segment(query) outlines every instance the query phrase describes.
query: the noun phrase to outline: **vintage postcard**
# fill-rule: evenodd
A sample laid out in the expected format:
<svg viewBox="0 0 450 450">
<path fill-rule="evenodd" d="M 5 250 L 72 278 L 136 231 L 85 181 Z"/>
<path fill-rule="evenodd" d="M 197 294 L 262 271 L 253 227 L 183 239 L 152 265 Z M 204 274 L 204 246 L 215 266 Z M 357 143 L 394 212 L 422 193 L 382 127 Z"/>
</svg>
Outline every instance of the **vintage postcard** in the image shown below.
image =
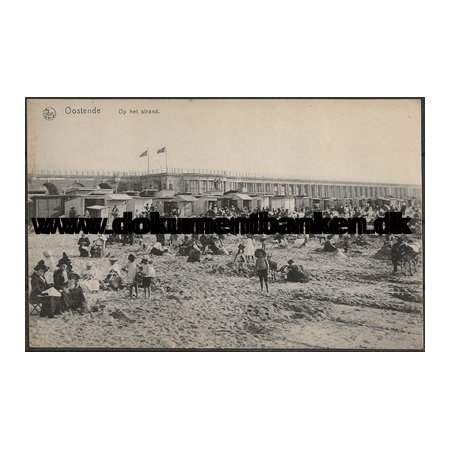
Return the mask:
<svg viewBox="0 0 450 450">
<path fill-rule="evenodd" d="M 26 202 L 26 350 L 38 350 L 330 350 L 424 351 L 423 173 L 424 149 L 424 98 L 416 98 L 66 98 L 26 98 L 27 197 Z"/>
</svg>

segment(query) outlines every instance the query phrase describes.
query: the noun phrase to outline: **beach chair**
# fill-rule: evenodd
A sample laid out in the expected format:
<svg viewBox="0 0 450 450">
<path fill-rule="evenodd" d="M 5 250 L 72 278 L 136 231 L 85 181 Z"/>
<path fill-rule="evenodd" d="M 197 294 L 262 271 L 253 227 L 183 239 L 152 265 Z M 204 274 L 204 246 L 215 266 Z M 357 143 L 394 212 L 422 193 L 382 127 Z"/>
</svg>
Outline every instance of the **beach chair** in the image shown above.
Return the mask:
<svg viewBox="0 0 450 450">
<path fill-rule="evenodd" d="M 42 306 L 42 300 L 38 299 L 33 300 L 29 299 L 29 314 L 31 315 L 35 313 L 38 315 L 40 314 Z"/>
<path fill-rule="evenodd" d="M 34 313 L 38 314 L 39 315 L 40 314 L 42 302 L 38 299 L 32 301 L 30 297 L 31 287 L 31 277 L 29 276 L 28 275 L 27 280 L 28 287 L 27 292 L 29 309 L 28 309 L 30 315 Z"/>
</svg>

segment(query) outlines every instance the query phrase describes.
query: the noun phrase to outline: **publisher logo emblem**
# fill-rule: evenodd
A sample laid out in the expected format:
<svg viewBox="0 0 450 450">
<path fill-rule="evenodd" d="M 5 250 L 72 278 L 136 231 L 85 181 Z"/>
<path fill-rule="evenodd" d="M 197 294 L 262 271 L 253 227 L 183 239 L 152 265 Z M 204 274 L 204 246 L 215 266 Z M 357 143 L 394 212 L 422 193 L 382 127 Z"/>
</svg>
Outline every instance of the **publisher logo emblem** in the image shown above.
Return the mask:
<svg viewBox="0 0 450 450">
<path fill-rule="evenodd" d="M 44 119 L 48 120 L 52 120 L 56 117 L 56 113 L 55 109 L 51 107 L 48 107 L 44 109 L 43 114 Z"/>
</svg>

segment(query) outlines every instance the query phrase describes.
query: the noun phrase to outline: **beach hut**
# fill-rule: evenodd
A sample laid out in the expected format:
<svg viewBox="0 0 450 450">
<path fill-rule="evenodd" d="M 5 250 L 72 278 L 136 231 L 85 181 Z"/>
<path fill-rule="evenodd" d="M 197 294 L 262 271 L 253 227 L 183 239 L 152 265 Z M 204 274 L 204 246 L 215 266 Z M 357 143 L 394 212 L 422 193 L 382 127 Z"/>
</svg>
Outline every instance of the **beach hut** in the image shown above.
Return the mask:
<svg viewBox="0 0 450 450">
<path fill-rule="evenodd" d="M 205 214 L 208 210 L 213 209 L 215 205 L 217 205 L 218 200 L 217 196 L 210 195 L 207 195 L 203 196 L 198 196 L 196 197 L 198 201 L 197 202 L 193 202 L 193 214 L 196 216 L 200 216 L 201 214 Z"/>
<path fill-rule="evenodd" d="M 297 196 L 294 198 L 295 206 L 298 210 L 299 210 L 303 208 L 311 208 L 313 204 L 312 200 L 314 200 L 310 197 L 306 196 Z"/>
<path fill-rule="evenodd" d="M 270 208 L 273 209 L 287 209 L 292 212 L 294 210 L 295 206 L 295 200 L 293 196 L 274 196 L 270 198 Z"/>
<path fill-rule="evenodd" d="M 98 205 L 94 205 L 92 206 L 88 206 L 86 209 L 88 210 L 89 214 L 92 218 L 108 218 L 108 207 L 106 206 Z"/>
<path fill-rule="evenodd" d="M 149 208 L 152 206 L 153 202 L 153 198 L 137 196 L 132 196 L 131 200 L 127 202 L 127 207 L 126 212 L 130 212 L 134 215 L 136 215 L 136 210 L 140 213 L 144 211 L 147 204 Z"/>
<path fill-rule="evenodd" d="M 153 206 L 156 207 L 158 211 L 167 214 L 171 214 L 174 209 L 180 209 L 180 217 L 189 217 L 194 214 L 194 210 L 193 205 L 199 200 L 190 194 L 183 193 L 172 196 L 158 197 L 153 198 Z"/>
<path fill-rule="evenodd" d="M 272 196 L 266 195 L 251 195 L 251 209 L 253 210 L 256 208 L 262 209 L 270 206 L 270 197 Z"/>
<path fill-rule="evenodd" d="M 61 195 L 32 195 L 28 198 L 31 203 L 30 212 L 32 217 L 36 218 L 40 217 L 44 218 L 57 217 L 64 215 L 64 202 L 70 198 L 69 196 Z"/>
<path fill-rule="evenodd" d="M 105 195 L 105 206 L 109 207 L 109 212 L 108 212 L 110 220 L 114 219 L 111 214 L 114 207 L 117 207 L 119 216 L 122 216 L 124 212 L 128 211 L 128 203 L 131 203 L 133 199 L 132 197 L 126 194 L 120 193 L 122 194 L 109 194 Z"/>
<path fill-rule="evenodd" d="M 180 217 L 191 217 L 194 213 L 194 209 L 193 205 L 198 202 L 198 199 L 190 194 L 177 194 L 174 198 L 175 203 L 177 208 L 180 209 Z"/>
<path fill-rule="evenodd" d="M 235 191 L 229 191 L 219 198 L 219 202 L 221 207 L 226 207 L 230 208 L 232 206 L 236 207 L 242 210 L 242 209 L 246 208 L 250 211 L 252 208 L 252 198 L 248 194 L 242 193 Z"/>
</svg>

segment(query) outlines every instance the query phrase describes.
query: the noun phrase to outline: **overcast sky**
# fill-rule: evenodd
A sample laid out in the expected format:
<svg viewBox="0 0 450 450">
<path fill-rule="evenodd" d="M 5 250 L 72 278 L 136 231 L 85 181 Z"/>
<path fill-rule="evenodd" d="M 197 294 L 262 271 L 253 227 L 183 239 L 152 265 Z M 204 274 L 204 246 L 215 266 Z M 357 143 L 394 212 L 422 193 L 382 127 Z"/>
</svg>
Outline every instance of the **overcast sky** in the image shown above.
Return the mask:
<svg viewBox="0 0 450 450">
<path fill-rule="evenodd" d="M 168 167 L 173 168 L 225 169 L 238 171 L 272 173 L 310 179 L 405 183 L 421 184 L 421 170 L 420 101 L 416 100 L 96 100 L 34 100 L 28 102 L 28 168 L 49 169 L 147 170 L 147 159 L 138 156 L 149 147 L 151 152 L 150 168 L 165 168 L 165 155 L 156 155 L 156 149 L 166 146 L 168 153 Z M 64 113 L 66 108 L 99 108 L 101 113 L 80 115 Z M 56 109 L 56 117 L 52 120 L 44 120 L 42 112 L 47 106 Z M 141 114 L 142 109 L 158 109 L 160 114 Z M 130 114 L 130 109 L 140 111 L 138 115 Z M 119 114 L 121 108 L 127 114 Z"/>
</svg>

